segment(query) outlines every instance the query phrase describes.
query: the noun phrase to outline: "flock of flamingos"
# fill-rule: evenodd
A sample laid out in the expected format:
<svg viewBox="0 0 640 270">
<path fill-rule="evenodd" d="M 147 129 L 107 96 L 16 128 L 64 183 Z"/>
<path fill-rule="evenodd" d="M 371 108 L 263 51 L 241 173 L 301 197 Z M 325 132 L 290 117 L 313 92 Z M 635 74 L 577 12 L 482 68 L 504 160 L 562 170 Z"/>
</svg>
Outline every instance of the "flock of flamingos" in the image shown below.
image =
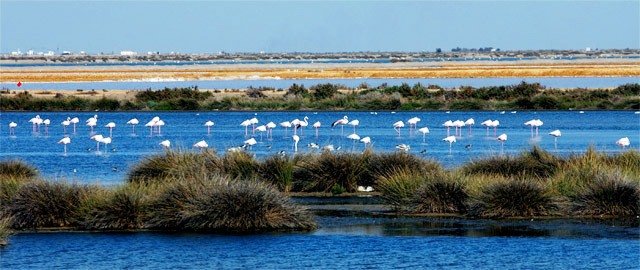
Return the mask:
<svg viewBox="0 0 640 270">
<path fill-rule="evenodd" d="M 258 143 L 254 137 L 255 132 L 266 133 L 267 137 L 272 136 L 272 130 L 278 126 L 273 122 L 269 122 L 263 125 L 259 125 L 259 120 L 254 117 L 239 123 L 245 130 L 245 138 L 252 137 L 244 141 L 241 146 L 227 149 L 229 151 L 239 151 L 249 148 Z M 452 121 L 448 120 L 442 124 L 447 130 L 447 136 L 441 140 L 448 143 L 450 150 L 457 137 L 462 136 L 462 131 L 465 126 L 469 127 L 469 133 L 471 133 L 471 128 L 475 123 L 475 119 L 471 118 L 465 121 L 459 120 Z M 112 143 L 112 133 L 117 124 L 111 121 L 103 127 L 109 128 L 109 137 L 94 133 L 94 129 L 98 124 L 98 116 L 94 115 L 85 121 L 85 125 L 89 127 L 92 135 L 90 139 L 96 142 L 97 149 L 99 153 L 101 143 L 106 147 Z M 353 133 L 347 136 L 351 141 L 363 143 L 366 147 L 372 143 L 370 137 L 360 137 L 356 132 L 356 127 L 361 123 L 356 119 L 349 120 L 348 115 L 331 123 L 332 128 L 339 126 L 341 130 L 341 135 L 344 136 L 344 125 L 353 126 Z M 285 129 L 285 135 L 290 127 L 293 131 L 293 152 L 298 152 L 298 144 L 300 140 L 297 131 L 309 125 L 307 116 L 302 120 L 296 119 L 279 123 L 280 127 Z M 71 143 L 71 139 L 67 134 L 67 128 L 72 128 L 75 134 L 77 124 L 81 121 L 76 117 L 62 121 L 64 136 L 58 143 L 64 145 L 64 153 L 67 154 L 67 145 Z M 486 120 L 480 124 L 486 128 L 488 136 L 489 129 L 493 127 L 495 139 L 500 142 L 502 149 L 508 138 L 507 134 L 497 135 L 497 128 L 501 123 L 497 120 Z M 51 123 L 50 119 L 43 119 L 37 115 L 28 121 L 32 126 L 33 132 L 39 132 L 44 125 L 44 132 L 48 135 L 48 128 Z M 426 135 L 430 132 L 428 127 L 418 128 L 418 123 L 422 120 L 416 116 L 406 121 L 410 131 L 416 130 L 423 135 L 423 143 Z M 165 122 L 156 116 L 144 125 L 149 128 L 151 134 L 156 133 L 160 134 Z M 538 135 L 538 130 L 544 123 L 539 119 L 533 119 L 523 124 L 530 127 L 532 136 Z M 630 145 L 629 137 L 623 137 L 616 141 L 617 145 L 624 149 Z M 397 121 L 391 125 L 397 133 L 401 135 L 401 129 L 405 127 L 404 121 Z M 19 124 L 10 121 L 9 126 L 9 136 L 15 136 L 15 130 Z M 207 141 L 203 140 L 195 143 L 192 147 L 203 149 L 208 147 Z M 558 138 L 562 136 L 561 130 L 553 130 L 547 134 L 553 136 L 556 143 Z M 131 126 L 135 134 L 135 127 L 141 122 L 134 118 L 125 123 Z M 406 152 L 410 151 L 410 146 L 405 144 L 398 144 L 395 149 Z M 207 134 L 211 133 L 211 128 L 216 124 L 212 121 L 206 121 L 203 126 L 207 128 Z M 172 145 L 168 139 L 158 143 L 163 147 L 169 149 Z M 314 129 L 317 137 L 321 123 L 317 121 L 311 125 Z M 335 151 L 333 145 L 325 145 L 322 150 L 329 151 Z M 319 145 L 311 142 L 307 147 L 319 149 Z M 450 134 L 450 128 L 454 128 L 454 135 Z M 251 127 L 251 136 L 249 134 L 249 127 Z"/>
</svg>

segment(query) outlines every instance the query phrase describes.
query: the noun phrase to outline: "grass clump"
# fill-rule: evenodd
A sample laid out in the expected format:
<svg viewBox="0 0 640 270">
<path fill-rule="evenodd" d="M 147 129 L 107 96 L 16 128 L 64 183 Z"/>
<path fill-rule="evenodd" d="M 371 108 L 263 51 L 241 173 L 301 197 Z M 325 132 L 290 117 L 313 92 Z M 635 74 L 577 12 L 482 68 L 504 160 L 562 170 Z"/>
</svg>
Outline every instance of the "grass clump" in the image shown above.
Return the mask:
<svg viewBox="0 0 640 270">
<path fill-rule="evenodd" d="M 416 194 L 416 204 L 415 211 L 422 213 L 452 213 L 463 214 L 467 212 L 467 201 L 469 196 L 463 183 L 457 179 L 452 179 L 452 176 L 446 177 L 437 177 L 426 182 L 417 189 Z"/>
<path fill-rule="evenodd" d="M 612 172 L 604 172 L 596 173 L 593 180 L 589 183 L 577 194 L 571 197 L 576 206 L 576 211 L 581 214 L 594 215 L 621 216 L 637 216 L 640 212 L 640 190 L 637 183 L 632 182 L 617 171 Z"/>
<path fill-rule="evenodd" d="M 472 215 L 476 216 L 492 218 L 519 217 L 526 217 L 550 215 L 552 211 L 556 209 L 556 207 L 549 192 L 539 184 L 531 180 L 523 179 L 524 180 L 512 179 L 508 181 L 495 183 L 485 187 L 470 211 Z"/>
<path fill-rule="evenodd" d="M 37 176 L 38 172 L 36 168 L 24 162 L 17 160 L 11 160 L 5 161 L 0 162 L 0 178 L 12 177 L 15 178 L 32 178 Z"/>
<path fill-rule="evenodd" d="M 294 191 L 320 192 L 328 192 L 332 190 L 342 189 L 348 192 L 355 192 L 361 175 L 366 171 L 366 160 L 363 155 L 351 153 L 339 153 L 337 154 L 326 152 L 319 155 L 309 155 L 299 162 L 295 174 L 296 183 L 294 186 Z"/>
<path fill-rule="evenodd" d="M 221 172 L 228 175 L 232 178 L 241 178 L 245 179 L 250 178 L 254 178 L 258 172 L 259 166 L 258 162 L 254 159 L 252 155 L 244 151 L 239 151 L 237 152 L 229 152 L 221 158 L 220 162 Z"/>
<path fill-rule="evenodd" d="M 411 211 L 413 207 L 416 198 L 415 198 L 418 188 L 422 186 L 426 182 L 426 178 L 418 172 L 405 169 L 401 169 L 392 173 L 379 177 L 377 189 L 381 192 L 381 197 L 385 203 L 391 206 L 394 210 L 402 212 Z"/>
<path fill-rule="evenodd" d="M 8 209 L 12 217 L 12 227 L 17 229 L 30 228 L 36 229 L 42 227 L 66 227 L 75 225 L 77 210 L 83 200 L 90 191 L 87 187 L 58 182 L 35 181 L 22 185 L 15 195 Z"/>
<path fill-rule="evenodd" d="M 259 166 L 259 177 L 266 182 L 276 186 L 281 191 L 288 192 L 292 189 L 294 174 L 294 169 L 296 164 L 299 159 L 298 156 L 291 158 L 288 156 L 274 155 L 266 158 Z"/>
<path fill-rule="evenodd" d="M 441 165 L 434 161 L 426 160 L 414 155 L 403 152 L 399 152 L 375 154 L 368 151 L 363 154 L 367 162 L 367 166 L 366 170 L 361 177 L 358 184 L 364 186 L 377 186 L 376 182 L 380 176 L 387 175 L 399 170 L 412 171 L 423 173 L 427 173 L 441 171 L 442 169 Z"/>
<path fill-rule="evenodd" d="M 145 190 L 138 185 L 131 184 L 119 188 L 116 190 L 103 190 L 94 194 L 90 199 L 86 200 L 83 206 L 82 213 L 79 218 L 79 224 L 82 228 L 92 230 L 128 230 L 139 229 L 143 227 L 143 219 L 145 211 Z"/>
<path fill-rule="evenodd" d="M 517 157 L 503 156 L 493 157 L 477 160 L 467 164 L 462 167 L 462 172 L 468 174 L 495 174 L 505 176 L 515 176 L 524 175 L 536 177 L 548 177 L 554 175 L 558 169 L 562 164 L 562 160 L 536 146 L 531 151 L 523 153 Z"/>
<path fill-rule="evenodd" d="M 278 231 L 311 230 L 316 227 L 315 223 L 305 210 L 293 204 L 273 187 L 257 181 L 239 181 L 219 176 L 214 176 L 206 178 L 176 181 L 174 185 L 168 188 L 150 206 L 150 217 L 146 227 L 153 229 L 176 230 L 233 233 L 251 233 L 267 231 Z"/>
<path fill-rule="evenodd" d="M 136 183 L 138 182 L 155 181 L 163 179 L 179 177 L 195 177 L 199 175 L 216 172 L 220 170 L 220 158 L 212 151 L 208 150 L 199 153 L 174 151 L 167 151 L 162 154 L 149 157 L 145 159 L 134 167 L 128 174 L 127 181 Z"/>
</svg>

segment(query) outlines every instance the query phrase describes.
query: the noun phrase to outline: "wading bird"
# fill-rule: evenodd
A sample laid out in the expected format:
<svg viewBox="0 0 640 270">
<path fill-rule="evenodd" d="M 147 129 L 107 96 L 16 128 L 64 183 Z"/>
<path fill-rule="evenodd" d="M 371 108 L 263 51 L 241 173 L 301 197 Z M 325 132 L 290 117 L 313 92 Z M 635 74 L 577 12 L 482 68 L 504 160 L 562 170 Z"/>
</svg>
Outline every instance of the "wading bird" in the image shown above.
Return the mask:
<svg viewBox="0 0 640 270">
<path fill-rule="evenodd" d="M 67 119 L 61 122 L 61 124 L 63 127 L 63 133 L 65 134 L 67 133 L 66 129 L 71 123 L 70 119 L 68 116 Z"/>
<path fill-rule="evenodd" d="M 203 141 L 200 141 L 194 144 L 193 147 L 203 149 L 203 150 L 207 148 L 208 148 L 208 143 L 207 145 L 206 141 L 202 140 Z"/>
<path fill-rule="evenodd" d="M 336 125 L 340 125 L 341 127 L 341 136 L 345 135 L 344 134 L 344 130 L 343 132 L 344 127 L 348 122 L 348 118 L 349 117 L 345 116 L 341 119 L 337 120 L 332 123 L 332 128 L 336 126 Z"/>
<path fill-rule="evenodd" d="M 17 123 L 13 122 L 10 122 L 9 125 L 9 132 L 10 130 L 9 134 L 11 135 L 15 135 L 15 128 L 17 127 Z"/>
<path fill-rule="evenodd" d="M 452 144 L 456 142 L 456 137 L 454 136 L 448 136 L 443 139 L 443 141 L 444 141 L 449 143 L 450 151 L 449 151 L 451 155 Z"/>
<path fill-rule="evenodd" d="M 293 135 L 292 138 L 294 142 L 294 152 L 297 152 L 298 150 L 298 142 L 300 141 L 300 137 L 297 135 Z"/>
<path fill-rule="evenodd" d="M 450 127 L 454 126 L 453 121 L 449 120 L 447 120 L 447 121 L 443 123 L 443 126 L 447 128 L 447 136 L 450 136 Z"/>
<path fill-rule="evenodd" d="M 552 131 L 548 134 L 554 137 L 554 148 L 557 149 L 557 141 L 558 137 L 561 137 L 562 135 L 561 131 L 559 130 L 556 130 Z"/>
<path fill-rule="evenodd" d="M 404 122 L 402 121 L 398 121 L 393 124 L 394 131 L 395 130 L 397 133 L 399 137 L 401 134 L 400 129 L 405 126 Z"/>
<path fill-rule="evenodd" d="M 472 135 L 472 126 L 475 125 L 475 120 L 472 118 L 470 118 L 464 122 L 465 124 L 465 125 L 469 127 L 469 135 Z"/>
<path fill-rule="evenodd" d="M 115 129 L 116 125 L 114 122 L 110 122 L 106 125 L 104 126 L 108 128 L 109 128 L 109 134 L 110 136 L 108 137 L 112 137 L 112 131 L 114 127 Z"/>
<path fill-rule="evenodd" d="M 70 120 L 71 124 L 73 124 L 73 132 L 75 135 L 76 131 L 76 126 L 78 122 L 79 124 L 79 120 L 80 121 L 78 117 L 75 117 Z"/>
<path fill-rule="evenodd" d="M 398 144 L 400 145 L 396 145 L 395 148 L 400 151 L 407 152 L 410 150 L 410 146 L 405 144 Z"/>
<path fill-rule="evenodd" d="M 623 150 L 628 146 L 630 145 L 630 141 L 628 137 L 623 137 L 616 141 L 616 144 L 622 148 Z"/>
<path fill-rule="evenodd" d="M 132 134 L 135 134 L 135 129 L 136 125 L 140 124 L 139 123 L 139 120 L 135 118 L 130 119 L 126 124 L 129 125 L 133 126 L 132 127 Z"/>
<path fill-rule="evenodd" d="M 430 131 L 428 127 L 424 127 L 417 130 L 421 133 L 422 133 L 423 137 L 423 143 L 427 142 L 426 141 L 426 134 L 430 133 Z"/>
<path fill-rule="evenodd" d="M 63 144 L 64 150 L 64 155 L 68 154 L 67 153 L 67 144 L 70 144 L 71 143 L 71 139 L 69 137 L 65 137 L 61 139 L 58 143 L 59 144 Z"/>
<path fill-rule="evenodd" d="M 96 141 L 97 148 L 96 146 L 96 152 L 99 152 L 99 146 L 102 141 L 104 137 L 102 135 L 98 134 L 92 136 L 89 138 Z"/>
<path fill-rule="evenodd" d="M 170 148 L 171 144 L 172 143 L 168 140 L 165 140 L 159 143 L 159 146 L 160 144 L 163 148 L 168 149 Z"/>
<path fill-rule="evenodd" d="M 205 127 L 207 127 L 207 135 L 210 135 L 211 126 L 212 127 L 214 126 L 214 122 L 212 121 L 206 121 L 204 124 Z"/>
<path fill-rule="evenodd" d="M 500 143 L 501 141 L 501 153 L 503 153 L 504 148 L 504 144 L 507 140 L 507 134 L 501 134 L 501 135 L 497 137 L 497 139 Z"/>
<path fill-rule="evenodd" d="M 318 121 L 316 122 L 312 125 L 315 129 L 315 133 L 317 139 L 318 136 L 318 131 L 321 126 L 321 122 Z"/>
<path fill-rule="evenodd" d="M 359 124 L 360 123 L 359 120 L 355 119 L 352 120 L 347 123 L 347 124 L 352 126 L 354 131 L 353 130 L 354 134 L 356 132 L 356 128 Z"/>
</svg>

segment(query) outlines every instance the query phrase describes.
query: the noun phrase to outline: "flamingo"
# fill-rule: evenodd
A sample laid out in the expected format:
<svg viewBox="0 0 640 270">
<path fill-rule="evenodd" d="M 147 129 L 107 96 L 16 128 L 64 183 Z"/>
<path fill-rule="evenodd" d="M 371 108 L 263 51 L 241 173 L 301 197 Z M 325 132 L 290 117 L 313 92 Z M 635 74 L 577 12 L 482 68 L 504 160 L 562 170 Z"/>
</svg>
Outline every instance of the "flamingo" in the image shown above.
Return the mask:
<svg viewBox="0 0 640 270">
<path fill-rule="evenodd" d="M 456 135 L 458 136 L 462 136 L 462 129 L 465 125 L 465 122 L 460 120 L 457 120 L 453 122 L 453 126 L 455 127 Z"/>
<path fill-rule="evenodd" d="M 116 124 L 114 122 L 110 122 L 106 125 L 104 126 L 108 128 L 109 128 L 109 137 L 112 137 L 112 129 L 116 127 Z"/>
<path fill-rule="evenodd" d="M 360 123 L 359 120 L 355 119 L 350 121 L 346 124 L 353 126 L 354 133 L 356 132 L 356 128 L 359 124 Z"/>
<path fill-rule="evenodd" d="M 145 124 L 145 127 L 149 127 L 150 129 L 150 136 L 154 135 L 153 134 L 153 128 L 156 126 L 157 122 L 156 120 L 155 122 L 153 118 L 152 120 L 151 120 Z"/>
<path fill-rule="evenodd" d="M 307 145 L 307 146 L 312 149 L 319 149 L 320 147 L 319 145 L 313 142 L 312 142 Z"/>
<path fill-rule="evenodd" d="M 538 135 L 539 127 L 543 125 L 543 123 L 540 119 L 536 119 L 535 121 L 534 119 L 533 128 L 534 126 L 536 130 L 535 133 L 537 137 Z"/>
<path fill-rule="evenodd" d="M 95 151 L 99 152 L 99 147 L 100 143 L 103 139 L 104 137 L 102 135 L 98 134 L 91 136 L 90 139 L 95 140 L 97 144 L 97 150 Z"/>
<path fill-rule="evenodd" d="M 161 135 L 161 129 L 165 124 L 165 122 L 161 119 L 157 121 L 155 125 L 157 126 L 158 134 L 159 135 Z"/>
<path fill-rule="evenodd" d="M 467 119 L 464 123 L 465 125 L 469 127 L 469 135 L 473 134 L 472 133 L 472 126 L 475 125 L 475 120 L 472 118 Z"/>
<path fill-rule="evenodd" d="M 630 145 L 630 141 L 628 137 L 623 137 L 616 141 L 616 144 L 622 148 L 623 150 L 628 146 Z"/>
<path fill-rule="evenodd" d="M 548 134 L 554 137 L 554 148 L 558 149 L 557 148 L 557 141 L 558 137 L 561 137 L 562 135 L 561 131 L 559 130 L 556 130 L 552 131 Z"/>
<path fill-rule="evenodd" d="M 486 127 L 486 136 L 489 136 L 489 127 L 492 125 L 493 121 L 491 120 L 486 120 L 482 122 L 481 125 Z"/>
<path fill-rule="evenodd" d="M 27 122 L 32 123 L 32 130 L 33 132 L 37 132 L 38 130 L 38 128 L 41 123 L 41 119 L 39 115 L 36 115 L 36 116 L 32 118 Z"/>
<path fill-rule="evenodd" d="M 273 122 L 270 122 L 266 124 L 267 132 L 267 134 L 268 138 L 272 138 L 272 131 L 276 126 L 277 125 Z"/>
<path fill-rule="evenodd" d="M 419 132 L 423 134 L 423 143 L 427 142 L 426 141 L 426 134 L 430 133 L 430 131 L 428 127 L 424 127 L 417 130 L 419 131 Z"/>
<path fill-rule="evenodd" d="M 207 145 L 206 141 L 202 140 L 203 141 L 200 141 L 194 144 L 193 147 L 203 149 L 208 148 L 208 143 Z"/>
<path fill-rule="evenodd" d="M 210 130 L 212 126 L 214 126 L 215 123 L 212 121 L 206 121 L 204 124 L 205 127 L 206 125 L 207 129 L 207 135 L 210 135 Z"/>
<path fill-rule="evenodd" d="M 400 132 L 400 128 L 404 127 L 405 125 L 403 121 L 398 121 L 393 124 L 393 128 L 395 129 L 398 134 L 399 137 L 401 133 Z"/>
<path fill-rule="evenodd" d="M 48 119 L 44 119 L 42 123 L 45 125 L 45 134 L 48 134 L 48 126 L 50 125 L 51 121 Z"/>
<path fill-rule="evenodd" d="M 65 137 L 61 139 L 58 143 L 59 144 L 63 144 L 64 150 L 64 155 L 68 154 L 67 153 L 67 144 L 70 144 L 71 143 L 71 139 L 69 137 Z"/>
<path fill-rule="evenodd" d="M 297 152 L 298 150 L 298 143 L 300 139 L 301 138 L 297 135 L 293 135 L 292 138 L 294 142 L 294 152 Z"/>
<path fill-rule="evenodd" d="M 168 140 L 165 140 L 159 143 L 159 146 L 160 144 L 163 148 L 168 149 L 170 148 L 171 144 L 172 143 Z"/>
<path fill-rule="evenodd" d="M 245 127 L 245 137 L 248 136 L 248 126 L 252 125 L 252 123 L 251 119 L 247 119 L 240 123 L 241 126 Z"/>
<path fill-rule="evenodd" d="M 285 136 L 286 136 L 288 128 L 291 128 L 292 126 L 291 122 L 286 121 L 284 122 L 279 123 L 280 126 L 285 128 Z"/>
<path fill-rule="evenodd" d="M 457 141 L 455 136 L 448 136 L 444 138 L 443 141 L 449 142 L 450 151 L 449 151 L 451 154 L 452 144 L 455 143 Z"/>
<path fill-rule="evenodd" d="M 494 137 L 497 133 L 497 128 L 500 124 L 501 123 L 497 120 L 494 120 L 492 121 L 490 126 L 494 128 Z"/>
<path fill-rule="evenodd" d="M 341 136 L 345 134 L 343 132 L 344 124 L 345 126 L 348 122 L 348 118 L 349 117 L 345 116 L 341 119 L 337 120 L 332 123 L 332 128 L 336 126 L 336 125 L 340 125 L 341 127 Z"/>
<path fill-rule="evenodd" d="M 318 136 L 318 130 L 321 126 L 321 123 L 318 121 L 316 122 L 312 125 L 315 129 L 316 139 Z"/>
<path fill-rule="evenodd" d="M 408 125 L 409 123 L 410 133 L 412 128 L 415 129 L 417 127 L 417 123 L 421 121 L 421 119 L 417 117 L 414 117 L 407 120 Z"/>
<path fill-rule="evenodd" d="M 361 139 L 360 136 L 355 133 L 348 135 L 347 138 L 353 140 L 353 143 L 352 152 L 355 147 L 355 142 L 360 140 Z"/>
<path fill-rule="evenodd" d="M 89 120 L 87 120 L 86 125 L 90 127 L 91 129 L 91 133 L 95 132 L 94 131 L 94 128 L 97 124 L 97 120 L 94 118 L 89 118 Z"/>
<path fill-rule="evenodd" d="M 443 123 L 443 127 L 444 125 L 447 129 L 447 136 L 450 136 L 450 127 L 454 126 L 453 121 L 449 120 L 447 120 L 447 121 Z"/>
<path fill-rule="evenodd" d="M 408 152 L 410 150 L 410 146 L 405 144 L 399 144 L 398 146 L 397 144 L 395 148 L 399 150 L 399 151 Z"/>
<path fill-rule="evenodd" d="M 135 134 L 135 126 L 139 124 L 139 120 L 135 118 L 130 119 L 126 124 L 133 126 L 132 127 L 132 133 Z"/>
<path fill-rule="evenodd" d="M 101 141 L 105 146 L 105 152 L 107 149 L 108 145 L 112 143 L 112 138 L 110 137 L 104 137 L 104 139 L 103 137 Z"/>
<path fill-rule="evenodd" d="M 507 134 L 503 134 L 505 133 L 501 134 L 501 135 L 497 137 L 497 140 L 501 142 L 501 153 L 503 152 L 504 148 L 504 144 L 507 140 Z"/>
<path fill-rule="evenodd" d="M 257 140 L 256 142 L 255 138 L 251 138 L 247 140 L 246 140 L 243 142 L 245 147 L 248 146 L 250 149 L 253 145 L 257 144 Z"/>
<path fill-rule="evenodd" d="M 61 122 L 61 124 L 63 127 L 63 132 L 64 134 L 68 133 L 66 131 L 67 125 L 68 127 L 71 123 L 70 119 L 68 116 L 67 119 Z"/>
<path fill-rule="evenodd" d="M 15 135 L 15 128 L 17 127 L 17 123 L 13 122 L 11 122 L 9 123 L 10 135 Z"/>
<path fill-rule="evenodd" d="M 331 143 L 330 145 L 327 145 L 322 148 L 323 151 L 332 152 L 336 149 L 334 147 Z"/>
<path fill-rule="evenodd" d="M 530 130 L 531 136 L 532 137 L 534 136 L 533 127 L 534 127 L 535 119 L 534 119 L 527 121 L 523 124 L 526 126 L 530 126 Z"/>
<path fill-rule="evenodd" d="M 360 142 L 362 142 L 364 144 L 365 150 L 367 146 L 371 144 L 371 138 L 367 136 L 368 137 L 365 137 L 361 139 L 360 138 Z"/>
<path fill-rule="evenodd" d="M 262 142 L 262 133 L 267 131 L 267 127 L 264 125 L 260 125 L 255 128 L 256 131 L 260 132 L 260 138 Z"/>
<path fill-rule="evenodd" d="M 75 135 L 76 131 L 76 126 L 78 122 L 79 124 L 79 120 L 80 121 L 78 117 L 75 117 L 71 119 L 70 122 L 72 125 L 73 123 L 73 132 Z"/>
<path fill-rule="evenodd" d="M 252 117 L 254 118 L 249 119 L 249 121 L 252 126 L 252 134 L 255 134 L 255 125 L 260 122 L 259 121 L 256 117 Z"/>
<path fill-rule="evenodd" d="M 302 127 L 301 131 L 301 135 L 303 132 L 304 128 L 308 126 L 308 118 L 306 115 L 303 119 L 303 121 L 300 121 L 299 126 L 301 129 Z"/>
</svg>

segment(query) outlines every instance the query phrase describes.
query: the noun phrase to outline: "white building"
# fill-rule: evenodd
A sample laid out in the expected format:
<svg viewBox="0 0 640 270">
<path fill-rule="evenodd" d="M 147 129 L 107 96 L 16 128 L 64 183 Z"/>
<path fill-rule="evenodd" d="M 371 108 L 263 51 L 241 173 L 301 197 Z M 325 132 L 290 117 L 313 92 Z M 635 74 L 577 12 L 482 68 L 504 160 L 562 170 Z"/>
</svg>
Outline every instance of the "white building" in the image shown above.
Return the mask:
<svg viewBox="0 0 640 270">
<path fill-rule="evenodd" d="M 137 52 L 131 51 L 121 51 L 120 54 L 122 56 L 133 56 L 137 55 Z"/>
</svg>

